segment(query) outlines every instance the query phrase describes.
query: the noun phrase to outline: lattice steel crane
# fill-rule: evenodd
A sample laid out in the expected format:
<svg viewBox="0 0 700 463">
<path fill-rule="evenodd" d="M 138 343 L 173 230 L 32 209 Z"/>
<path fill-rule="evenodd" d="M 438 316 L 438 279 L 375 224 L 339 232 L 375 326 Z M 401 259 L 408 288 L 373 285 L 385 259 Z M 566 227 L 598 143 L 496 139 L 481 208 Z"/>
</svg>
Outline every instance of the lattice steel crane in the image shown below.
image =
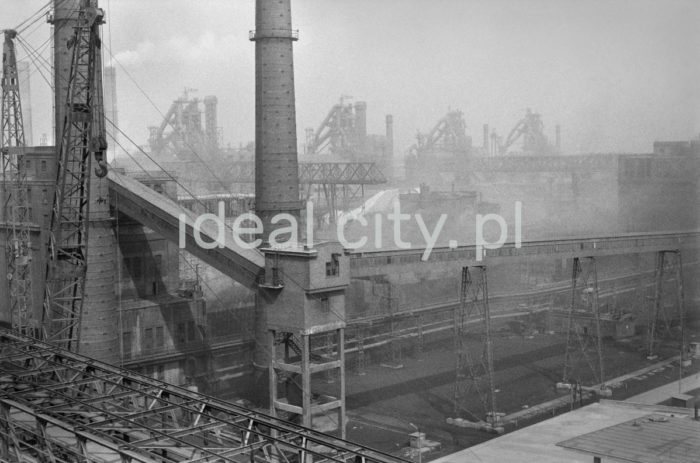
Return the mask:
<svg viewBox="0 0 700 463">
<path fill-rule="evenodd" d="M 18 33 L 13 30 L 6 30 L 4 34 L 2 82 L 2 157 L 3 183 L 5 187 L 5 219 L 7 226 L 6 254 L 8 267 L 7 277 L 11 322 L 14 329 L 26 333 L 37 326 L 36 320 L 32 320 L 32 288 L 31 265 L 32 261 L 30 227 L 30 202 L 28 196 L 26 169 L 21 149 L 17 149 L 25 146 L 25 141 L 17 62 L 14 40 Z"/>
<path fill-rule="evenodd" d="M 107 173 L 105 153 L 107 147 L 104 125 L 104 113 L 102 103 L 102 86 L 99 72 L 101 41 L 99 35 L 99 27 L 104 21 L 104 11 L 98 8 L 95 1 L 84 1 L 80 9 L 74 36 L 67 44 L 72 50 L 72 58 L 69 76 L 66 109 L 56 171 L 56 185 L 50 223 L 42 328 L 45 339 L 69 350 L 77 350 L 80 340 L 80 324 L 84 300 L 87 263 L 88 225 L 91 156 L 93 152 L 98 166 L 95 170 L 97 177 L 104 177 Z"/>
</svg>

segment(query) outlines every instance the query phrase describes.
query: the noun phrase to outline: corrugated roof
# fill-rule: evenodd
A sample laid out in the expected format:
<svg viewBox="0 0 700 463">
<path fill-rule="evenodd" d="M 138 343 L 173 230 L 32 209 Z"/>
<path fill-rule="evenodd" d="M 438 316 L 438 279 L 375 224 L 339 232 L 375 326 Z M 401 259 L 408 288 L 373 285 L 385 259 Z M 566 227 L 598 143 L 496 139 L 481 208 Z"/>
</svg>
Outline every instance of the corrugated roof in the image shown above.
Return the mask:
<svg viewBox="0 0 700 463">
<path fill-rule="evenodd" d="M 700 422 L 688 418 L 670 417 L 666 415 L 651 414 L 557 443 L 558 446 L 587 453 L 596 456 L 611 458 L 623 461 L 638 463 L 697 463 L 700 459 Z"/>
</svg>

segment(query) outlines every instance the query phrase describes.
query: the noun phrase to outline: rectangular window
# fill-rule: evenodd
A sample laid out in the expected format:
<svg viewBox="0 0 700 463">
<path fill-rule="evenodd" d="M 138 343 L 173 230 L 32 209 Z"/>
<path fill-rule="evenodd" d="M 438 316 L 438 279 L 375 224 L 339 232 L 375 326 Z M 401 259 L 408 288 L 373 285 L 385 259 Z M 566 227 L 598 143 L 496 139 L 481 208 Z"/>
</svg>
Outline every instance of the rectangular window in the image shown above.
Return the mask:
<svg viewBox="0 0 700 463">
<path fill-rule="evenodd" d="M 194 321 L 188 321 L 187 324 L 187 339 L 189 342 L 194 341 L 196 336 L 195 333 L 195 325 Z"/>
<path fill-rule="evenodd" d="M 153 347 L 153 329 L 151 328 L 146 328 L 144 332 L 144 349 L 147 350 L 151 350 Z"/>
<path fill-rule="evenodd" d="M 46 160 L 42 160 L 41 163 L 41 172 L 47 172 L 47 162 Z"/>
<path fill-rule="evenodd" d="M 163 347 L 164 343 L 164 333 L 163 326 L 157 326 L 155 330 L 155 347 Z"/>
<path fill-rule="evenodd" d="M 132 350 L 132 334 L 133 333 L 126 331 L 122 333 L 122 338 L 124 357 L 125 359 L 129 359 L 131 358 Z"/>
<path fill-rule="evenodd" d="M 186 342 L 185 323 L 177 323 L 176 328 L 176 337 L 177 343 L 182 344 Z"/>
<path fill-rule="evenodd" d="M 339 274 L 339 254 L 335 253 L 331 255 L 331 261 L 326 263 L 326 277 L 336 276 L 340 275 Z"/>
<path fill-rule="evenodd" d="M 156 277 L 161 276 L 163 267 L 162 266 L 162 257 L 164 257 L 160 254 L 156 254 L 155 256 L 154 254 L 154 265 L 155 269 L 154 269 Z"/>
</svg>

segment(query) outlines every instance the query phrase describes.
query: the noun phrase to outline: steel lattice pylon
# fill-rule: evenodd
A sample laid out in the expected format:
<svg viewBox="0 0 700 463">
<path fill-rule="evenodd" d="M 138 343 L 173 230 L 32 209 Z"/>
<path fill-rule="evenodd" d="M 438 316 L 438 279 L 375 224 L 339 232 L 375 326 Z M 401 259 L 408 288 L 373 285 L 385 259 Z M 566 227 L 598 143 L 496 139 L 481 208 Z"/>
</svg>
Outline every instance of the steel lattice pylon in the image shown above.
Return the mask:
<svg viewBox="0 0 700 463">
<path fill-rule="evenodd" d="M 602 346 L 602 337 L 600 321 L 599 294 L 596 260 L 594 257 L 584 257 L 585 265 L 581 262 L 581 258 L 575 257 L 573 261 L 571 293 L 571 300 L 568 312 L 567 323 L 567 337 L 563 373 L 563 383 L 569 383 L 572 375 L 576 374 L 576 380 L 580 381 L 581 372 L 578 365 L 581 359 L 585 360 L 593 375 L 595 384 L 603 383 L 605 379 Z M 588 353 L 591 341 L 595 344 L 591 347 L 596 351 L 596 360 L 592 361 Z M 588 326 L 582 326 L 581 320 L 593 322 L 593 333 L 588 332 Z M 579 308 L 584 299 L 588 301 L 589 307 Z M 574 360 L 574 353 L 578 353 L 578 358 Z"/>
<path fill-rule="evenodd" d="M 313 461 L 317 463 L 398 463 L 404 460 L 261 413 L 121 369 L 28 337 L 0 329 L 0 461 L 105 462 L 263 462 L 288 463 Z"/>
<path fill-rule="evenodd" d="M 8 266 L 8 283 L 11 320 L 13 327 L 24 334 L 38 327 L 32 311 L 33 306 L 31 273 L 32 251 L 30 230 L 31 216 L 31 205 L 28 195 L 26 167 L 22 148 L 25 144 L 22 110 L 15 46 L 13 41 L 17 34 L 15 30 L 7 30 L 4 34 L 2 82 L 2 156 L 3 184 L 5 188 L 5 216 L 7 227 L 6 253 Z"/>
<path fill-rule="evenodd" d="M 87 258 L 90 166 L 90 153 L 94 151 L 100 166 L 106 145 L 101 135 L 104 124 L 100 125 L 99 119 L 103 116 L 100 96 L 101 86 L 98 81 L 96 71 L 100 62 L 99 56 L 100 48 L 99 27 L 103 22 L 103 11 L 93 6 L 86 6 L 80 10 L 75 33 L 69 44 L 73 51 L 68 87 L 67 104 L 57 166 L 56 187 L 51 215 L 42 327 L 44 331 L 44 338 L 70 350 L 77 350 L 79 345 L 81 317 L 84 296 Z"/>
<path fill-rule="evenodd" d="M 455 350 L 457 354 L 456 373 L 453 394 L 455 416 L 459 416 L 463 410 L 473 414 L 464 407 L 464 402 L 472 387 L 478 394 L 487 417 L 494 425 L 498 418 L 496 411 L 494 388 L 494 372 L 490 312 L 488 301 L 487 270 L 484 266 L 472 267 L 476 274 L 474 278 L 470 272 L 470 267 L 463 267 L 462 272 L 460 296 L 460 303 L 454 312 L 454 336 Z M 467 325 L 472 316 L 478 316 L 483 326 L 483 332 L 481 340 L 482 351 L 479 358 L 475 360 L 470 353 L 467 343 Z"/>
<path fill-rule="evenodd" d="M 675 308 L 677 312 L 681 334 L 679 341 L 682 354 L 685 342 L 684 335 L 684 328 L 685 314 L 683 288 L 682 262 L 680 250 L 666 250 L 657 252 L 656 259 L 654 299 L 648 325 L 648 357 L 655 358 L 655 345 L 658 341 L 663 329 L 668 337 L 672 337 L 671 328 L 674 317 L 666 311 L 666 299 L 669 276 L 673 279 L 673 284 L 675 291 Z"/>
</svg>

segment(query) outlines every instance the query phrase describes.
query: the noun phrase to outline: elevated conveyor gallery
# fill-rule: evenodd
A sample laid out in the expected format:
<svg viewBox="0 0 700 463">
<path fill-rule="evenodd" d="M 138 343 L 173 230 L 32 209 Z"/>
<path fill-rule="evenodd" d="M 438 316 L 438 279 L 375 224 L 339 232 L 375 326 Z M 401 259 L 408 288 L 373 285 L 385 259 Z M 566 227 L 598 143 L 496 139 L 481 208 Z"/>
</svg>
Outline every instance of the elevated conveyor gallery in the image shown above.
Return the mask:
<svg viewBox="0 0 700 463">
<path fill-rule="evenodd" d="M 110 202 L 114 208 L 156 231 L 167 239 L 178 242 L 179 234 L 179 216 L 184 215 L 186 219 L 186 250 L 223 273 L 249 287 L 253 286 L 264 267 L 264 255 L 255 249 L 243 249 L 233 241 L 230 228 L 226 230 L 225 247 L 208 250 L 201 248 L 194 240 L 193 227 L 195 215 L 175 202 L 131 178 L 113 171 L 109 172 L 110 188 Z M 534 256 L 565 257 L 614 255 L 675 249 L 691 249 L 700 247 L 700 231 L 642 233 L 595 237 L 590 236 L 530 241 L 524 241 L 519 249 L 514 243 L 505 243 L 501 248 L 486 250 L 485 259 L 490 263 Z M 366 278 L 371 276 L 397 272 L 420 265 L 427 269 L 432 266 L 444 267 L 453 265 L 460 267 L 469 263 L 476 263 L 476 245 L 466 245 L 455 248 L 434 248 L 428 261 L 422 261 L 423 249 L 384 250 L 351 254 L 351 274 L 353 278 Z M 210 222 L 203 222 L 201 229 L 203 239 L 208 242 L 213 241 L 217 235 L 216 226 Z"/>
<path fill-rule="evenodd" d="M 169 240 L 178 243 L 182 218 L 185 224 L 185 250 L 228 276 L 251 289 L 256 283 L 265 266 L 263 254 L 255 249 L 247 249 L 235 243 L 230 228 L 225 228 L 224 246 L 206 250 L 196 242 L 194 225 L 197 218 L 195 214 L 179 205 L 172 200 L 134 179 L 111 170 L 108 175 L 110 183 L 110 206 L 153 230 Z M 212 242 L 217 239 L 219 230 L 216 225 L 210 221 L 204 221 L 199 228 L 202 241 Z"/>
</svg>

